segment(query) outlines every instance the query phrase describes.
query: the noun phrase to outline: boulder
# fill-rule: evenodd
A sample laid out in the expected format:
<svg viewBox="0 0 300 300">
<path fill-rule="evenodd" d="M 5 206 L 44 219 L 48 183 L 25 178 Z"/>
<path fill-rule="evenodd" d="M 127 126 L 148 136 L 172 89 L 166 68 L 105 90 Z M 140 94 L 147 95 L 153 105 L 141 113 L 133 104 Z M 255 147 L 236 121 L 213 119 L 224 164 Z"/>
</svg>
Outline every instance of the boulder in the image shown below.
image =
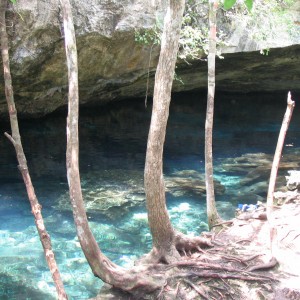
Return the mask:
<svg viewBox="0 0 300 300">
<path fill-rule="evenodd" d="M 86 209 L 92 219 L 94 213 L 100 213 L 111 219 L 115 219 L 127 214 L 130 209 L 145 206 L 145 198 L 142 171 L 130 171 L 124 172 L 124 170 L 117 169 L 115 170 L 109 170 L 89 172 L 88 175 L 82 176 L 82 188 Z M 165 176 L 166 192 L 174 197 L 191 196 L 199 195 L 204 196 L 206 189 L 204 176 L 198 172 L 193 170 L 184 170 L 173 173 L 169 176 Z M 67 211 L 71 210 L 68 191 L 59 197 L 57 208 L 61 211 Z M 225 193 L 225 187 L 219 181 L 215 181 L 215 190 L 218 195 Z"/>
<path fill-rule="evenodd" d="M 289 176 L 286 176 L 287 184 L 288 191 L 289 190 L 291 191 L 298 190 L 299 192 L 300 188 L 300 171 L 292 170 L 290 170 L 289 172 L 288 170 Z"/>
</svg>

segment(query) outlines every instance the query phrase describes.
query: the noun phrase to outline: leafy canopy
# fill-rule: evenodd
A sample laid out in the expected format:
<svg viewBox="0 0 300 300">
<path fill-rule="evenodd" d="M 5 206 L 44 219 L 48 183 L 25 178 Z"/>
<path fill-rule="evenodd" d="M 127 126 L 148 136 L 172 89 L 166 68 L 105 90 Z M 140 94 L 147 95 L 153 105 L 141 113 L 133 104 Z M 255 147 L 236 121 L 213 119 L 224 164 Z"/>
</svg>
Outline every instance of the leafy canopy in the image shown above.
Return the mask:
<svg viewBox="0 0 300 300">
<path fill-rule="evenodd" d="M 224 0 L 224 4 L 223 2 L 224 8 L 226 10 L 231 9 L 237 1 L 238 0 Z M 244 0 L 244 2 L 246 6 L 249 11 L 252 9 L 253 5 L 253 0 Z"/>
</svg>

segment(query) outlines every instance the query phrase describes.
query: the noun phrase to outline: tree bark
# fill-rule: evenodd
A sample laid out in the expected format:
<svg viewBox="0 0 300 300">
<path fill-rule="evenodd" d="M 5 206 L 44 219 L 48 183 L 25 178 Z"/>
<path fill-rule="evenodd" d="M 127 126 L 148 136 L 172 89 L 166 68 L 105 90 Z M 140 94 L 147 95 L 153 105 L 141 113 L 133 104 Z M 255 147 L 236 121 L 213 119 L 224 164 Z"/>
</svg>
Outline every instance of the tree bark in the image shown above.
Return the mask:
<svg viewBox="0 0 300 300">
<path fill-rule="evenodd" d="M 273 241 L 276 236 L 275 228 L 272 221 L 273 201 L 277 175 L 283 148 L 286 134 L 289 126 L 295 104 L 291 97 L 291 93 L 289 91 L 287 98 L 287 108 L 285 113 L 280 131 L 276 148 L 274 156 L 271 170 L 268 190 L 267 201 L 267 218 L 269 223 L 270 229 L 270 248 L 272 253 Z"/>
<path fill-rule="evenodd" d="M 36 196 L 27 165 L 27 161 L 23 149 L 20 135 L 17 115 L 17 111 L 15 106 L 10 67 L 8 45 L 8 38 L 6 30 L 6 16 L 7 0 L 1 0 L 0 5 L 0 15 L 1 37 L 1 49 L 4 71 L 5 91 L 9 114 L 12 134 L 4 133 L 12 143 L 15 149 L 18 162 L 18 167 L 21 173 L 27 192 L 27 193 L 38 232 L 44 251 L 45 257 L 51 273 L 56 289 L 58 295 L 58 299 L 67 299 L 67 295 L 64 289 L 63 283 L 61 279 L 59 271 L 52 248 L 50 237 L 45 227 L 41 211 L 41 206 Z"/>
<path fill-rule="evenodd" d="M 165 186 L 163 176 L 163 150 L 165 139 L 166 129 L 171 98 L 171 91 L 175 70 L 182 19 L 185 1 L 183 0 L 170 0 L 170 4 L 166 13 L 162 38 L 160 55 L 155 77 L 155 81 L 153 102 L 152 115 L 148 138 L 144 176 L 149 225 L 153 239 L 153 252 L 161 256 L 161 260 L 167 262 L 174 257 L 178 259 L 179 255 L 174 245 L 175 232 L 171 224 L 166 206 L 165 191 Z"/>
<path fill-rule="evenodd" d="M 216 16 L 218 5 L 218 1 L 217 0 L 213 1 L 209 1 L 209 24 L 210 28 L 209 41 L 208 68 L 208 85 L 207 106 L 205 128 L 205 166 L 206 186 L 207 210 L 208 224 L 211 229 L 215 224 L 223 222 L 219 216 L 216 208 L 214 188 L 213 173 L 213 161 L 212 146 L 213 126 L 214 108 L 215 86 L 215 67 L 216 45 Z"/>
<path fill-rule="evenodd" d="M 77 55 L 76 42 L 71 7 L 69 0 L 60 0 L 64 22 L 65 45 L 67 60 L 69 85 L 67 131 L 67 146 L 66 157 L 67 173 L 71 203 L 78 237 L 83 251 L 94 274 L 105 282 L 115 287 L 131 293 L 138 299 L 142 299 L 144 295 L 161 289 L 166 280 L 162 265 L 138 265 L 128 271 L 111 262 L 101 251 L 90 229 L 84 206 L 81 188 L 78 157 L 79 156 L 78 119 L 79 108 Z M 176 243 L 182 252 L 187 248 L 188 252 L 198 249 L 202 245 L 206 246 L 210 243 L 199 237 L 189 239 L 181 234 L 174 232 L 169 219 L 165 203 L 164 186 L 162 175 L 162 149 L 164 141 L 172 83 L 175 66 L 180 26 L 184 5 L 184 0 L 171 0 L 171 7 L 168 11 L 166 20 L 160 60 L 156 78 L 156 84 L 154 100 L 154 111 L 151 122 L 147 154 L 145 175 L 148 198 L 150 194 L 148 202 L 149 218 L 154 239 L 154 250 L 150 256 L 155 252 L 162 251 L 164 255 L 163 259 L 168 260 L 167 256 L 179 258 L 179 253 L 176 249 Z M 173 36 L 177 37 L 174 42 Z"/>
<path fill-rule="evenodd" d="M 82 194 L 79 167 L 79 148 L 78 125 L 79 103 L 78 80 L 78 74 L 77 51 L 74 27 L 73 23 L 71 6 L 69 0 L 60 0 L 62 10 L 66 53 L 68 70 L 68 80 L 69 84 L 68 101 L 67 134 L 67 142 L 66 159 L 67 175 L 69 187 L 70 198 L 73 211 L 74 220 L 76 227 L 77 233 L 81 247 L 94 274 L 96 276 L 109 283 L 110 281 L 105 273 L 102 264 L 113 265 L 103 254 L 100 250 L 96 241 L 90 229 L 84 205 Z"/>
<path fill-rule="evenodd" d="M 79 147 L 78 126 L 79 104 L 78 81 L 78 71 L 76 41 L 71 8 L 69 0 L 60 0 L 62 10 L 64 29 L 66 57 L 67 57 L 68 75 L 69 86 L 68 101 L 67 134 L 67 142 L 66 161 L 70 198 L 73 214 L 75 224 L 79 241 L 85 256 L 95 276 L 107 283 L 115 287 L 131 293 L 139 297 L 147 292 L 151 292 L 161 287 L 164 282 L 164 277 L 159 275 L 153 277 L 147 270 L 147 267 L 139 266 L 129 270 L 124 269 L 111 262 L 101 251 L 90 229 L 86 213 L 82 194 L 79 167 Z"/>
</svg>

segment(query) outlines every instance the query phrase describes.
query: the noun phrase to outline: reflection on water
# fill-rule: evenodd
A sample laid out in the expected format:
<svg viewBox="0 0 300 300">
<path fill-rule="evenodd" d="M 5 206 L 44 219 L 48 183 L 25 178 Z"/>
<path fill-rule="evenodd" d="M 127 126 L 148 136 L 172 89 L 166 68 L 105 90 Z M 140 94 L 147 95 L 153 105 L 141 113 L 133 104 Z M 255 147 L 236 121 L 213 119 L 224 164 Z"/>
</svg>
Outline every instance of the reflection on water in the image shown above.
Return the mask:
<svg viewBox="0 0 300 300">
<path fill-rule="evenodd" d="M 83 191 L 91 227 L 100 246 L 109 258 L 124 266 L 130 266 L 136 258 L 151 248 L 151 238 L 147 225 L 143 186 L 143 170 L 147 137 L 151 113 L 151 108 L 145 108 L 143 100 L 133 100 L 106 108 L 82 109 L 80 119 L 80 163 Z M 214 131 L 214 150 L 216 187 L 219 212 L 225 218 L 233 217 L 236 204 L 264 200 L 269 167 L 285 108 L 285 95 L 270 96 L 266 95 L 217 95 Z M 67 291 L 71 299 L 84 299 L 95 296 L 102 283 L 93 276 L 79 246 L 69 206 L 65 167 L 65 113 L 59 113 L 40 120 L 22 121 L 20 125 L 23 143 L 36 192 L 43 207 L 43 213 Z M 36 231 L 24 187 L 17 169 L 14 151 L 8 140 L 0 136 L 0 258 L 0 299 L 55 299 L 55 292 Z M 207 229 L 205 210 L 204 177 L 204 144 L 205 96 L 198 94 L 180 94 L 172 100 L 164 157 L 164 167 L 168 208 L 174 226 L 187 234 L 194 235 Z M 295 163 L 296 168 L 299 143 L 298 114 L 296 109 L 286 143 L 294 146 L 285 149 L 286 168 L 291 167 L 290 161 Z M 9 131 L 9 124 L 1 124 L 1 131 Z"/>
</svg>

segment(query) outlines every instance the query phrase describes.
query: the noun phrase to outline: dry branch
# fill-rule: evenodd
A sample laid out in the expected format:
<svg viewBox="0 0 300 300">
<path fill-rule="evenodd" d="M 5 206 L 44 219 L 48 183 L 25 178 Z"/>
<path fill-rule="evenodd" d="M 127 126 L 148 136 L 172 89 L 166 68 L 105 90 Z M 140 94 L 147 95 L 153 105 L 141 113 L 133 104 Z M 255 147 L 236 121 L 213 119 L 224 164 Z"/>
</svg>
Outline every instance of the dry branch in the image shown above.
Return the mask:
<svg viewBox="0 0 300 300">
<path fill-rule="evenodd" d="M 1 37 L 1 49 L 4 71 L 5 91 L 8 108 L 12 134 L 5 133 L 5 135 L 11 142 L 14 146 L 18 162 L 18 167 L 21 173 L 27 192 L 28 197 L 35 220 L 36 227 L 44 250 L 44 254 L 55 285 L 59 300 L 67 299 L 67 295 L 64 289 L 63 283 L 61 279 L 59 271 L 52 248 L 50 237 L 45 227 L 41 211 L 41 206 L 36 196 L 27 165 L 26 157 L 24 153 L 20 135 L 17 115 L 17 111 L 15 105 L 10 66 L 8 46 L 8 38 L 6 30 L 6 18 L 7 0 L 1 0 L 0 5 L 0 15 Z"/>
<path fill-rule="evenodd" d="M 287 98 L 287 106 L 280 131 L 276 148 L 275 152 L 270 176 L 268 192 L 267 199 L 267 218 L 269 223 L 270 229 L 270 249 L 273 254 L 273 241 L 276 237 L 276 229 L 275 229 L 272 221 L 273 203 L 275 185 L 280 161 L 284 144 L 285 138 L 289 125 L 292 115 L 295 104 L 291 97 L 291 93 L 289 91 Z"/>
</svg>

